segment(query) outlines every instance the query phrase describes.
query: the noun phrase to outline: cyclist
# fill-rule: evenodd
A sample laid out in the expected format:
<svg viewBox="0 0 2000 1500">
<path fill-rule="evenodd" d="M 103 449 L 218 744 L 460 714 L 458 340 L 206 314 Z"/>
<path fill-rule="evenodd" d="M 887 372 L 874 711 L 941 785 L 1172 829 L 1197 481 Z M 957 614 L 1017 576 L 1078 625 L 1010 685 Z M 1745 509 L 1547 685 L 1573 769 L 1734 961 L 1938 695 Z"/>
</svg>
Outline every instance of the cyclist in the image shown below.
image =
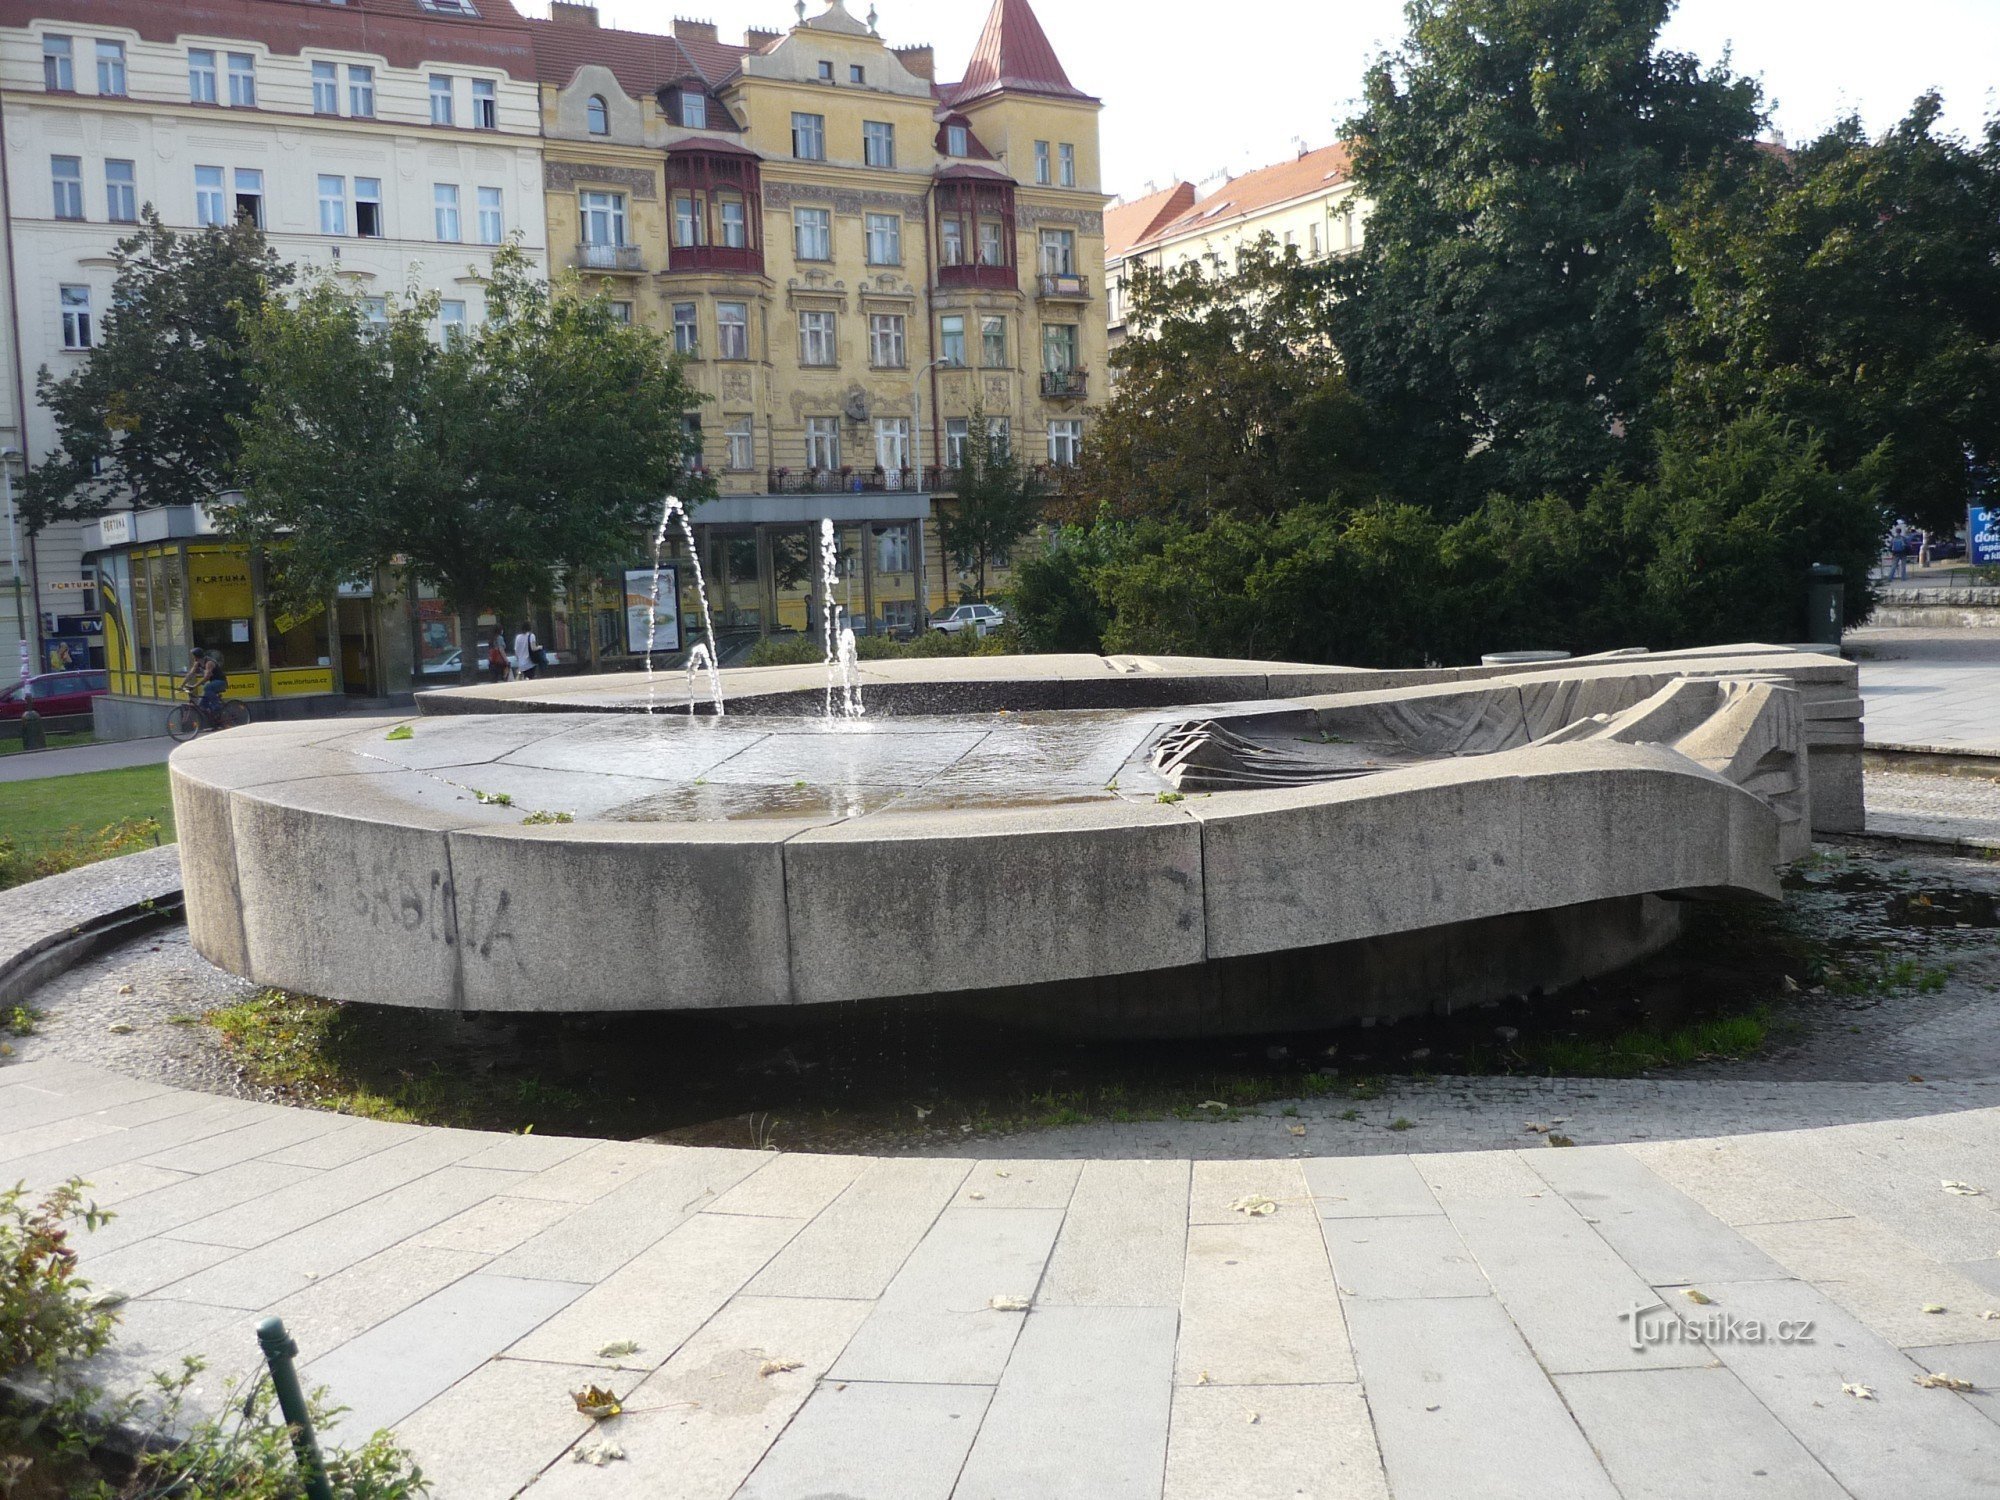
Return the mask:
<svg viewBox="0 0 2000 1500">
<path fill-rule="evenodd" d="M 228 680 L 219 661 L 197 648 L 191 654 L 191 665 L 181 684 L 209 724 L 217 724 L 223 693 L 227 690 Z"/>
</svg>

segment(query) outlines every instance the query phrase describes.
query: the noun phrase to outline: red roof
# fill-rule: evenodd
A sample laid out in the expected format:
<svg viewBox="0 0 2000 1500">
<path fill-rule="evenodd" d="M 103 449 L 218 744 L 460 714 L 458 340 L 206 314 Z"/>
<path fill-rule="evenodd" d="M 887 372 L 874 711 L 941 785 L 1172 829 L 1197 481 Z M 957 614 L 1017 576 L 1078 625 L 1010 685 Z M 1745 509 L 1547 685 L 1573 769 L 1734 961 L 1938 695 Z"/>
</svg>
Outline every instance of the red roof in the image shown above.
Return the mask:
<svg viewBox="0 0 2000 1500">
<path fill-rule="evenodd" d="M 1106 257 L 1117 258 L 1131 247 L 1152 237 L 1159 227 L 1179 216 L 1194 204 L 1196 190 L 1192 183 L 1182 181 L 1129 203 L 1115 204 L 1105 210 Z"/>
<path fill-rule="evenodd" d="M 938 169 L 936 175 L 939 180 L 951 180 L 972 179 L 998 181 L 1011 183 L 1015 180 L 1006 173 L 991 167 L 967 161 L 959 161 Z"/>
<path fill-rule="evenodd" d="M 1072 85 L 1028 0 L 996 0 L 962 79 L 941 92 L 956 105 L 1004 90 L 1096 101 Z"/>
<path fill-rule="evenodd" d="M 540 81 L 560 86 L 568 84 L 582 67 L 593 64 L 609 69 L 629 96 L 643 99 L 660 88 L 681 79 L 703 75 L 673 36 L 590 27 L 565 22 L 530 21 Z"/>
<path fill-rule="evenodd" d="M 1303 154 L 1295 159 L 1256 170 L 1228 180 L 1221 188 L 1156 227 L 1126 248 L 1135 248 L 1195 230 L 1227 224 L 1269 207 L 1322 192 L 1351 177 L 1351 155 L 1347 144 L 1338 143 Z"/>
</svg>

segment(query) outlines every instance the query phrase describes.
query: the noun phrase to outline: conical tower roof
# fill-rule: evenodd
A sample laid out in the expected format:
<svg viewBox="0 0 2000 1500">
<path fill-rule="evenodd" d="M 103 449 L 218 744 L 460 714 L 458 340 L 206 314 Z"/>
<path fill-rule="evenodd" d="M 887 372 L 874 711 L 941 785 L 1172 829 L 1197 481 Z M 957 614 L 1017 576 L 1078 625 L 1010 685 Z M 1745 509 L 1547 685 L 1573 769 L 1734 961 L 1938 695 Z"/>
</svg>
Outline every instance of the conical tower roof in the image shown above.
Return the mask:
<svg viewBox="0 0 2000 1500">
<path fill-rule="evenodd" d="M 1073 86 L 1028 0 L 996 0 L 960 83 L 951 92 L 951 103 L 960 105 L 995 92 L 1010 91 L 1086 100 L 1093 98 Z"/>
</svg>

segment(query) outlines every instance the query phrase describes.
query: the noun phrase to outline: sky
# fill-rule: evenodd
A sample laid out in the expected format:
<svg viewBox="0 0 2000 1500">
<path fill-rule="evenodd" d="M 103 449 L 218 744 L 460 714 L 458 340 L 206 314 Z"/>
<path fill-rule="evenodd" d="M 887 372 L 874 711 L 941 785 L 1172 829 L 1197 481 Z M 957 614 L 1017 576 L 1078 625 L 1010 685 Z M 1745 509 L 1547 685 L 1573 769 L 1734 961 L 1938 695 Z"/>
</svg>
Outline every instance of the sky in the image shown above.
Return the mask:
<svg viewBox="0 0 2000 1500">
<path fill-rule="evenodd" d="M 1101 133 L 1107 193 L 1136 196 L 1146 185 L 1242 171 L 1296 154 L 1299 137 L 1312 147 L 1328 144 L 1355 103 L 1368 61 L 1403 34 L 1403 0 L 1034 0 L 1037 13 L 1075 85 L 1104 99 Z M 1714 63 L 1728 52 L 1736 70 L 1761 78 L 1777 127 L 1794 143 L 1808 138 L 1852 110 L 1876 133 L 1893 124 L 1925 88 L 1943 93 L 1948 126 L 1973 135 L 2000 103 L 2000 0 L 1683 0 L 1666 33 L 1666 44 Z M 991 0 L 876 0 L 881 34 L 894 45 L 929 42 L 937 47 L 939 78 L 956 79 L 984 23 Z M 725 39 L 740 40 L 747 25 L 779 30 L 795 20 L 790 0 L 598 0 L 603 24 L 664 32 L 676 12 L 717 22 Z M 524 14 L 547 14 L 546 0 L 516 0 Z M 853 13 L 865 16 L 868 0 L 848 0 Z"/>
</svg>

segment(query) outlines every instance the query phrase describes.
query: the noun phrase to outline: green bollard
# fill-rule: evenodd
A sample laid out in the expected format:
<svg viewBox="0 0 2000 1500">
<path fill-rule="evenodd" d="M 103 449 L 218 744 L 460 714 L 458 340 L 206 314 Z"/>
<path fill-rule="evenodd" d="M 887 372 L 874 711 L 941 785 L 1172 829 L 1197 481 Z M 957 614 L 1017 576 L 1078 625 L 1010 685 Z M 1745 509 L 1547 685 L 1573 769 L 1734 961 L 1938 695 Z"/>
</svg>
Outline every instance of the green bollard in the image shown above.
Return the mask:
<svg viewBox="0 0 2000 1500">
<path fill-rule="evenodd" d="M 269 1365 L 275 1393 L 282 1415 L 291 1430 L 308 1500 L 335 1500 L 293 1361 L 299 1350 L 278 1317 L 263 1320 L 257 1327 L 258 1338 Z"/>
<path fill-rule="evenodd" d="M 45 748 L 45 737 L 40 714 L 34 710 L 30 709 L 23 713 L 21 721 L 21 734 L 24 751 L 33 751 Z"/>
</svg>

